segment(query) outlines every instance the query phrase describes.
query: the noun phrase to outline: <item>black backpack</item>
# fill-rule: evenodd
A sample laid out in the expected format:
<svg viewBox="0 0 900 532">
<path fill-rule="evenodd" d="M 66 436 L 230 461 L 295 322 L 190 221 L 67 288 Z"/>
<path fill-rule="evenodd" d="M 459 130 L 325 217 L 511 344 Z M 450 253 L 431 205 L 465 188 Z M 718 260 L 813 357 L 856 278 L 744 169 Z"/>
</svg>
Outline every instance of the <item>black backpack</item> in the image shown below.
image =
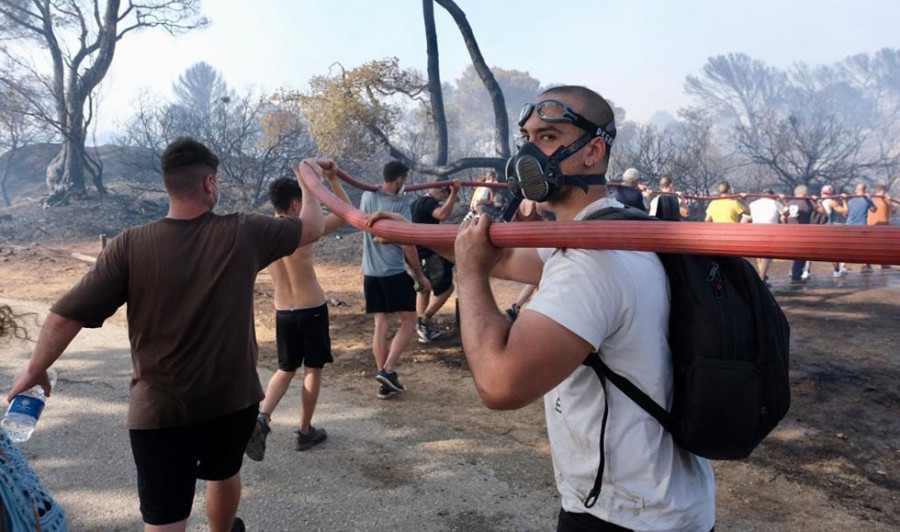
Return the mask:
<svg viewBox="0 0 900 532">
<path fill-rule="evenodd" d="M 583 362 L 595 370 L 604 386 L 609 381 L 659 421 L 681 447 L 695 454 L 709 459 L 730 460 L 745 458 L 786 414 L 790 403 L 788 375 L 789 353 L 789 326 L 784 314 L 768 289 L 748 261 L 735 257 L 659 253 L 660 258 L 669 279 L 671 300 L 669 345 L 673 359 L 674 395 L 671 412 L 666 411 L 626 378 L 610 370 L 595 351 Z M 635 209 L 605 208 L 589 215 L 588 220 L 654 220 L 646 214 Z M 608 404 L 603 416 L 601 432 L 601 456 L 598 477 L 584 505 L 591 507 L 599 496 L 605 460 L 603 446 Z"/>
</svg>

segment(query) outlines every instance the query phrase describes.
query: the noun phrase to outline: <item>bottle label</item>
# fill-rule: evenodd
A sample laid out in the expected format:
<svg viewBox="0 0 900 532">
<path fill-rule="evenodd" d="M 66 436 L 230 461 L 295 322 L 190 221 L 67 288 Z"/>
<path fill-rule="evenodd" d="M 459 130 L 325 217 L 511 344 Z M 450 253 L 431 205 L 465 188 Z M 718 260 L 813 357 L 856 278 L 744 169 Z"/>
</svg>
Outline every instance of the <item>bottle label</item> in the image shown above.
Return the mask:
<svg viewBox="0 0 900 532">
<path fill-rule="evenodd" d="M 32 417 L 35 419 L 39 418 L 45 405 L 45 402 L 36 398 L 23 395 L 16 395 L 13 399 L 7 412 L 9 414 L 20 414 Z"/>
</svg>

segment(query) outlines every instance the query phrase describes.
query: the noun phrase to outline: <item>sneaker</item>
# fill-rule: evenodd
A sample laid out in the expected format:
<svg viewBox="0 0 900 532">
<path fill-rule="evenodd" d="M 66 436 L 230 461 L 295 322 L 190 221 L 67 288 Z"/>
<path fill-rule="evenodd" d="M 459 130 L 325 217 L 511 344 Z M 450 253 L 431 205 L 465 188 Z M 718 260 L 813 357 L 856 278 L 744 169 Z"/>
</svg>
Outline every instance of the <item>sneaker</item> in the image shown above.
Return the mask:
<svg viewBox="0 0 900 532">
<path fill-rule="evenodd" d="M 377 381 L 396 392 L 404 392 L 405 390 L 404 386 L 400 383 L 396 372 L 387 373 L 383 368 L 376 377 Z"/>
<path fill-rule="evenodd" d="M 327 439 L 327 432 L 323 429 L 317 429 L 310 425 L 309 433 L 305 435 L 298 429 L 293 430 L 295 438 L 294 443 L 294 449 L 297 451 L 305 451 L 322 442 Z"/>
<path fill-rule="evenodd" d="M 245 452 L 250 459 L 256 461 L 262 461 L 264 457 L 266 445 L 266 440 L 267 436 L 271 431 L 265 415 L 261 414 L 257 419 L 255 426 L 246 447 Z"/>
<path fill-rule="evenodd" d="M 839 270 L 834 270 L 833 273 L 833 277 L 836 278 L 842 277 L 844 274 Z"/>
<path fill-rule="evenodd" d="M 811 275 L 809 271 L 803 271 L 802 276 L 801 274 L 801 279 L 804 280 L 808 279 Z"/>
<path fill-rule="evenodd" d="M 425 325 L 427 331 L 427 335 L 430 340 L 434 340 L 439 338 L 442 336 L 443 332 L 437 329 L 429 327 L 428 325 Z"/>
<path fill-rule="evenodd" d="M 426 344 L 442 336 L 442 332 L 438 330 L 430 328 L 429 326 L 420 319 L 417 320 L 416 330 L 418 337 L 418 342 L 421 343 Z"/>
<path fill-rule="evenodd" d="M 418 338 L 418 342 L 425 344 L 430 343 L 431 339 L 429 337 L 428 333 L 428 329 L 424 322 L 420 319 L 417 319 L 416 330 Z"/>
<path fill-rule="evenodd" d="M 232 532 L 246 532 L 246 529 L 244 523 L 241 518 L 237 517 L 235 517 L 231 531 Z"/>
<path fill-rule="evenodd" d="M 381 385 L 378 392 L 377 397 L 380 399 L 388 399 L 395 396 L 400 393 L 387 386 Z"/>
<path fill-rule="evenodd" d="M 519 314 L 520 310 L 520 306 L 514 302 L 511 307 L 505 311 L 510 322 L 514 322 L 517 318 Z"/>
</svg>

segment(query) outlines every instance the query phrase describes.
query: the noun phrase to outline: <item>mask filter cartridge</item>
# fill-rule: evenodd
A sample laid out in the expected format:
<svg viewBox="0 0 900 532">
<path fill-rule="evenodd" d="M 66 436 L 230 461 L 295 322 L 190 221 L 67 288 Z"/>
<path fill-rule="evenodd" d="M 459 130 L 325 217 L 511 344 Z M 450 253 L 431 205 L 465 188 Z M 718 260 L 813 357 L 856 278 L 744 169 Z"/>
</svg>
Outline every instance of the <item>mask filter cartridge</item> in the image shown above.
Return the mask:
<svg viewBox="0 0 900 532">
<path fill-rule="evenodd" d="M 518 157 L 515 164 L 516 174 L 518 176 L 519 186 L 524 197 L 536 201 L 544 201 L 549 194 L 549 185 L 545 178 L 540 164 L 537 159 L 531 156 L 526 155 Z"/>
</svg>

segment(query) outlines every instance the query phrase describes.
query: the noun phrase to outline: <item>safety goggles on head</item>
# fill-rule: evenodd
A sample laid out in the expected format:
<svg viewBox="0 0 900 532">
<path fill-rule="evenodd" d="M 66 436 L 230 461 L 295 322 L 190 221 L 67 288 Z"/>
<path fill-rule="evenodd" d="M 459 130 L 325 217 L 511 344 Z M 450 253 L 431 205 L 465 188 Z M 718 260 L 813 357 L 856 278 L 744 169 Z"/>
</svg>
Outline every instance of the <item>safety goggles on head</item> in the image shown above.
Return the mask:
<svg viewBox="0 0 900 532">
<path fill-rule="evenodd" d="M 612 146 L 616 133 L 614 123 L 610 122 L 604 126 L 598 126 L 558 100 L 548 99 L 535 104 L 527 103 L 522 107 L 517 124 L 522 128 L 533 112 L 536 112 L 538 117 L 546 122 L 553 123 L 571 123 L 588 133 L 591 138 L 600 137 L 607 145 Z"/>
</svg>

